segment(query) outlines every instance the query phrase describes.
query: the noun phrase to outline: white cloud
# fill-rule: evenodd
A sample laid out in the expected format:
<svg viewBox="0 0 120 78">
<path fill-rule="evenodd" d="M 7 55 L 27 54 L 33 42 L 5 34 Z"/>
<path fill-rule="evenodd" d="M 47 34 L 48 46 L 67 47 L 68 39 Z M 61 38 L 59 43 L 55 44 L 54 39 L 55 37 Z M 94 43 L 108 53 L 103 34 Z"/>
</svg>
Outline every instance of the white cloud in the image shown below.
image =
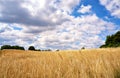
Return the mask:
<svg viewBox="0 0 120 78">
<path fill-rule="evenodd" d="M 55 48 L 66 49 L 79 49 L 84 46 L 84 47 L 89 48 L 93 48 L 98 47 L 105 42 L 104 41 L 102 38 L 104 38 L 109 34 L 111 34 L 115 32 L 115 25 L 113 23 L 109 22 L 107 22 L 99 18 L 94 14 L 92 15 L 88 15 L 81 17 L 75 18 L 71 18 L 71 21 L 67 22 L 65 22 L 62 24 L 58 26 L 57 27 L 55 30 L 51 31 L 42 32 L 40 35 L 40 36 L 33 44 L 37 46 L 40 46 L 42 48 L 50 48 L 57 49 Z M 101 36 L 101 37 L 99 36 L 100 34 Z"/>
<path fill-rule="evenodd" d="M 6 44 L 13 45 L 18 45 L 26 47 L 30 45 L 34 40 L 35 38 L 34 34 L 28 33 L 21 32 L 23 31 L 21 30 L 14 29 L 14 27 L 20 27 L 15 24 L 13 24 L 9 25 L 11 24 L 0 23 L 0 29 L 4 30 L 1 32 L 0 33 L 0 46 L 3 45 L 8 45 Z"/>
<path fill-rule="evenodd" d="M 39 0 L 33 0 L 35 1 L 31 0 L 28 1 L 24 0 L 19 1 L 15 0 L 0 0 L 0 9 L 1 7 L 0 14 L 0 22 L 9 23 L 14 23 L 21 24 L 29 26 L 48 26 L 50 25 L 53 29 L 55 25 L 58 25 L 64 22 L 64 21 L 68 21 L 68 19 L 64 16 L 66 16 L 64 12 L 62 12 L 62 10 L 57 7 L 55 3 L 56 0 L 41 0 L 37 1 Z M 69 9 L 73 8 L 69 6 L 68 6 Z M 63 7 L 61 6 L 59 5 L 59 7 Z M 60 13 L 57 12 L 59 11 Z"/>
<path fill-rule="evenodd" d="M 3 22 L 10 23 L 14 23 L 26 25 L 39 26 L 49 26 L 49 25 L 53 26 L 58 25 L 64 22 L 65 21 L 66 21 L 70 20 L 65 17 L 67 13 L 71 13 L 73 9 L 73 8 L 79 4 L 80 0 L 71 0 L 67 1 L 61 0 L 60 1 L 54 0 L 27 0 L 28 1 L 24 0 L 19 1 L 15 0 L 0 0 L 0 21 Z"/>
<path fill-rule="evenodd" d="M 91 7 L 91 5 L 87 5 L 87 6 L 82 5 L 78 11 L 80 13 L 87 13 L 91 12 L 92 5 Z"/>
<path fill-rule="evenodd" d="M 100 3 L 105 6 L 106 9 L 111 12 L 111 15 L 116 17 L 119 18 L 120 18 L 120 1 L 118 0 L 100 0 Z"/>
<path fill-rule="evenodd" d="M 1 24 L 0 22 L 0 33 L 7 31 L 11 31 L 13 29 L 9 27 L 8 24 Z"/>
<path fill-rule="evenodd" d="M 89 48 L 94 48 L 98 47 L 105 42 L 104 41 L 102 38 L 104 38 L 109 34 L 111 34 L 115 32 L 115 25 L 113 23 L 109 22 L 107 22 L 99 18 L 94 14 L 91 15 L 87 15 L 80 17 L 74 18 L 76 17 L 70 16 L 69 17 L 70 21 L 64 22 L 63 24 L 56 26 L 56 28 L 55 29 L 51 31 L 51 30 L 44 31 L 39 33 L 33 33 L 25 32 L 24 29 L 24 25 L 22 30 L 17 30 L 13 29 L 14 25 L 8 26 L 10 25 L 6 25 L 6 29 L 8 27 L 10 27 L 11 30 L 7 31 L 1 33 L 0 38 L 3 39 L 4 42 L 0 43 L 1 44 L 12 44 L 12 45 L 16 44 L 27 47 L 27 46 L 32 45 L 37 46 L 35 47 L 40 48 L 47 49 L 45 48 L 58 49 L 79 49 L 84 46 L 84 47 Z M 31 26 L 31 29 L 29 28 L 31 31 L 39 31 L 39 28 L 34 28 L 34 26 Z M 4 26 L 4 24 L 1 24 L 1 26 Z M 100 34 L 101 36 L 101 37 L 99 36 Z"/>
<path fill-rule="evenodd" d="M 70 0 L 66 1 L 64 0 L 60 0 L 60 2 L 58 2 L 56 6 L 62 10 L 63 11 L 70 13 L 74 10 L 72 9 L 76 7 L 75 6 L 79 5 L 79 4 L 81 0 Z"/>
<path fill-rule="evenodd" d="M 101 39 L 106 37 L 106 35 L 111 34 L 115 31 L 115 26 L 113 23 L 109 22 L 107 22 L 101 19 L 94 14 L 85 15 L 80 17 L 75 17 L 70 15 L 75 7 L 76 6 L 79 4 L 80 0 L 71 0 L 67 1 L 63 0 L 58 1 L 54 0 L 45 0 L 42 2 L 37 1 L 39 0 L 30 0 L 28 1 L 24 0 L 20 1 L 14 0 L 7 0 L 7 2 L 3 0 L 1 0 L 0 3 L 1 8 L 0 13 L 1 16 L 0 21 L 5 23 L 0 23 L 0 45 L 9 44 L 14 45 L 18 44 L 17 45 L 25 46 L 26 47 L 30 45 L 33 45 L 38 48 L 43 48 L 62 49 L 79 49 L 84 46 L 84 47 L 89 48 L 94 48 L 99 46 L 105 42 L 103 41 L 105 40 Z M 84 9 L 82 12 L 89 12 L 91 8 L 91 6 L 85 6 L 81 8 Z M 20 30 L 18 29 L 16 29 L 16 27 L 20 28 Z"/>
</svg>

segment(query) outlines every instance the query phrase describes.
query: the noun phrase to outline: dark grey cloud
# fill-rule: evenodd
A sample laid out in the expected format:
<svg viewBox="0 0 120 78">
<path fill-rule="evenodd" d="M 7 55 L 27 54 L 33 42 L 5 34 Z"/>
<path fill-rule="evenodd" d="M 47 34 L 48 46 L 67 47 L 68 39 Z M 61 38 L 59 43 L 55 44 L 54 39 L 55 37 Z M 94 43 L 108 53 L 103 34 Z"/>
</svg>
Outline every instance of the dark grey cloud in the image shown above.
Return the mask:
<svg viewBox="0 0 120 78">
<path fill-rule="evenodd" d="M 31 15 L 30 11 L 26 8 L 22 7 L 22 4 L 26 1 L 22 0 L 0 0 L 0 10 L 1 8 L 0 13 L 0 22 L 7 23 L 14 23 L 26 25 L 35 26 L 53 26 L 61 24 L 63 22 L 68 20 L 69 19 L 59 18 L 59 21 L 55 22 L 52 22 L 51 18 L 46 19 L 44 19 L 44 17 L 47 18 L 53 11 L 53 13 L 57 10 L 53 7 L 48 6 L 46 9 L 42 10 L 34 16 Z"/>
<path fill-rule="evenodd" d="M 49 30 L 51 31 L 55 29 L 55 26 L 54 28 L 49 26 L 50 27 L 45 26 L 47 27 L 37 27 L 34 29 L 33 27 L 28 29 L 29 28 L 25 28 L 23 31 L 23 32 L 28 33 L 36 34 Z"/>
</svg>

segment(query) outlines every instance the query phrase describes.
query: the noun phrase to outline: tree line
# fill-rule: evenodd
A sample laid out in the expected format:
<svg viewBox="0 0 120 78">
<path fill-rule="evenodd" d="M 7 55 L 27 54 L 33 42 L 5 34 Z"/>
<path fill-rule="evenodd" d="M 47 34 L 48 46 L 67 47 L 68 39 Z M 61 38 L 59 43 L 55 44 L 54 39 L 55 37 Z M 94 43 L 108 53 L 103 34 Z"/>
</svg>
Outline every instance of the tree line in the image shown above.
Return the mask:
<svg viewBox="0 0 120 78">
<path fill-rule="evenodd" d="M 4 46 L 1 46 L 1 50 L 6 49 L 16 49 L 21 50 L 25 50 L 24 47 L 19 46 L 15 45 L 17 46 L 6 45 L 2 45 Z"/>
<path fill-rule="evenodd" d="M 1 45 L 1 50 L 8 49 L 23 50 L 25 50 L 25 48 L 21 46 L 16 45 L 16 46 L 7 45 L 3 45 L 2 47 Z M 39 49 L 35 49 L 35 47 L 34 46 L 30 46 L 29 45 L 28 50 L 39 51 L 51 51 L 51 49 L 47 49 L 43 50 Z"/>
</svg>

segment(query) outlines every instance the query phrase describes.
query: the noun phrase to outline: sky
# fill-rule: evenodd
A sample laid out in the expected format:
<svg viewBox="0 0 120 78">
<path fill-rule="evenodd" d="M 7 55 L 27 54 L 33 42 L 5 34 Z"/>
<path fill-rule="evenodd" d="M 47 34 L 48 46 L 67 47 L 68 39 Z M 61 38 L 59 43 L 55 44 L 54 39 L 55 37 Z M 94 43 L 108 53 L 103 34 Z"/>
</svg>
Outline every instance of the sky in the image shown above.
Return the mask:
<svg viewBox="0 0 120 78">
<path fill-rule="evenodd" d="M 89 48 L 99 48 L 100 46 L 101 45 L 105 43 L 105 40 L 107 35 L 111 35 L 120 30 L 120 0 L 0 0 L 0 46 L 5 45 L 18 45 L 27 48 L 30 46 L 35 46 L 35 48 L 40 49 L 81 49 L 82 47 Z"/>
</svg>

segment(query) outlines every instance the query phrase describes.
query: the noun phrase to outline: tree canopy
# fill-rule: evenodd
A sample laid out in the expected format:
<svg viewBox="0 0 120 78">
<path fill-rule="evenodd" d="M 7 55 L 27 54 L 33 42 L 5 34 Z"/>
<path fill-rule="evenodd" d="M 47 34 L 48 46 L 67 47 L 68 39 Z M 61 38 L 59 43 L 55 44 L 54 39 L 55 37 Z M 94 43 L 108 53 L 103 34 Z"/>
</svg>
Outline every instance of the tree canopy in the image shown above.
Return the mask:
<svg viewBox="0 0 120 78">
<path fill-rule="evenodd" d="M 28 50 L 35 50 L 34 46 L 29 46 Z"/>
<path fill-rule="evenodd" d="M 25 50 L 24 47 L 19 46 L 15 45 L 17 46 L 6 45 L 2 45 L 4 46 L 1 46 L 1 50 L 6 49 L 14 49 L 21 50 Z"/>
<path fill-rule="evenodd" d="M 100 47 L 100 48 L 113 47 L 120 47 L 120 31 L 116 32 L 115 34 L 107 36 L 106 39 L 105 44 L 101 46 Z"/>
</svg>

